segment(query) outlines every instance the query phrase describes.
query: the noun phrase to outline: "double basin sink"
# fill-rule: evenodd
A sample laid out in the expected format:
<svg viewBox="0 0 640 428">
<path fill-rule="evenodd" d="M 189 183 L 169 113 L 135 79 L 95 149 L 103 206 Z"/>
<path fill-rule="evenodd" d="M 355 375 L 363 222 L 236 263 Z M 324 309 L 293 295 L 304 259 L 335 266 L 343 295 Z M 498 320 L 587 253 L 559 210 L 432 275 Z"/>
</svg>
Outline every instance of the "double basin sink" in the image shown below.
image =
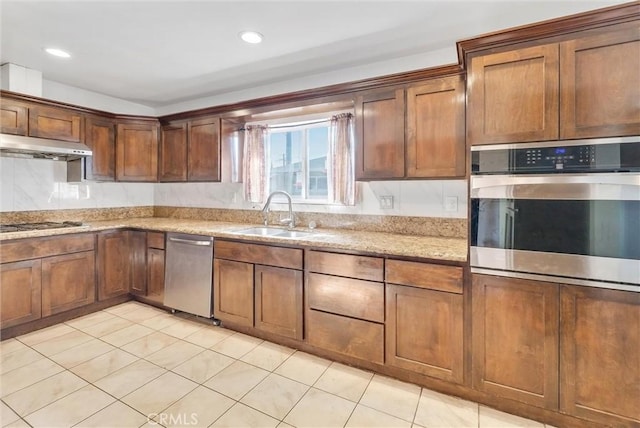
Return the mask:
<svg viewBox="0 0 640 428">
<path fill-rule="evenodd" d="M 254 227 L 246 229 L 239 230 L 234 233 L 243 235 L 258 236 L 268 237 L 289 238 L 305 238 L 313 234 L 310 232 L 300 231 L 294 230 L 290 230 L 274 227 L 263 227 Z"/>
</svg>

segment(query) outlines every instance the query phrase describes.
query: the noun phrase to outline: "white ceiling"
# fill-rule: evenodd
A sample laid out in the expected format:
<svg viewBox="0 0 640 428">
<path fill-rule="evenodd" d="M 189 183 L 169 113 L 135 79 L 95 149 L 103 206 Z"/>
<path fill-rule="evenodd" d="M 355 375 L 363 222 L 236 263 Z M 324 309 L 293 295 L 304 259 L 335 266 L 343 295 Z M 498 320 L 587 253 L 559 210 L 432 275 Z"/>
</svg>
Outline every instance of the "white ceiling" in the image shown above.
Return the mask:
<svg viewBox="0 0 640 428">
<path fill-rule="evenodd" d="M 240 1 L 60 1 L 0 0 L 1 26 L 0 64 L 8 62 L 42 71 L 45 79 L 154 107 L 165 106 L 209 96 L 276 84 L 283 89 L 288 81 L 302 81 L 309 76 L 383 63 L 398 63 L 393 72 L 399 72 L 418 67 L 415 61 L 409 65 L 401 59 L 450 48 L 454 59 L 455 41 L 488 32 L 594 9 L 622 2 L 602 0 L 420 1 Z M 249 45 L 238 39 L 238 33 L 246 28 L 259 31 L 266 37 L 261 45 Z M 42 49 L 51 45 L 72 52 L 72 58 L 66 60 L 48 56 Z"/>
</svg>

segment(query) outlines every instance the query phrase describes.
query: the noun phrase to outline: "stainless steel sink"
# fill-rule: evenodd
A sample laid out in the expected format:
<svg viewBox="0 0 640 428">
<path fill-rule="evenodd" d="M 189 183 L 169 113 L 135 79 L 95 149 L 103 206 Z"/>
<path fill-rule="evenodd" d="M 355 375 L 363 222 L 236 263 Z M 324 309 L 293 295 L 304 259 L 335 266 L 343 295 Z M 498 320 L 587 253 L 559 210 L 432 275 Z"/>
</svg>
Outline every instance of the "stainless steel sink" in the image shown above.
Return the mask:
<svg viewBox="0 0 640 428">
<path fill-rule="evenodd" d="M 289 232 L 286 230 L 281 228 L 269 227 L 251 227 L 253 228 L 244 229 L 236 231 L 236 233 L 241 234 L 247 235 L 264 236 L 274 236 L 284 232 Z"/>
<path fill-rule="evenodd" d="M 272 227 L 253 227 L 251 228 L 239 230 L 234 233 L 245 235 L 260 236 L 268 236 L 284 238 L 302 238 L 311 235 L 311 232 L 300 231 L 292 230 L 288 230 L 280 228 Z"/>
<path fill-rule="evenodd" d="M 308 236 L 312 233 L 301 231 L 287 230 L 274 236 L 278 237 L 287 238 L 303 238 Z"/>
</svg>

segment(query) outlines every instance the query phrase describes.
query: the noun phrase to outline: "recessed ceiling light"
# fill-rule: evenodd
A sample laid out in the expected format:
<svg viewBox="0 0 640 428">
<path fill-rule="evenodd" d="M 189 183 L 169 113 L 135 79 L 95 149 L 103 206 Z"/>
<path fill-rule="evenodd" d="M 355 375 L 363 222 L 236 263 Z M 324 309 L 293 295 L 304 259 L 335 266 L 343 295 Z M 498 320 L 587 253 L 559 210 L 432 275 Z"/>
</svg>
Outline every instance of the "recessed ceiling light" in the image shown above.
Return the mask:
<svg viewBox="0 0 640 428">
<path fill-rule="evenodd" d="M 248 43 L 252 44 L 256 44 L 261 43 L 263 39 L 263 35 L 257 32 L 251 31 L 244 31 L 239 34 L 239 35 L 242 40 Z"/>
<path fill-rule="evenodd" d="M 65 58 L 70 58 L 71 56 L 69 53 L 63 50 L 55 48 L 45 48 L 45 51 L 51 55 L 58 57 Z"/>
</svg>

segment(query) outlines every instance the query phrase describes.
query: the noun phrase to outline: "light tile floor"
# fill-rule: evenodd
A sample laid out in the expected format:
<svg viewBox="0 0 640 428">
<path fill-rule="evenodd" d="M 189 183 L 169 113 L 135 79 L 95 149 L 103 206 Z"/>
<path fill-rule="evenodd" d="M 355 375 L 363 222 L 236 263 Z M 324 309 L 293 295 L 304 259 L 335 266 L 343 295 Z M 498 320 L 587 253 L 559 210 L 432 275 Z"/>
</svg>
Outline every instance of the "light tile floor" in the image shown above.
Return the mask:
<svg viewBox="0 0 640 428">
<path fill-rule="evenodd" d="M 337 363 L 222 328 L 183 318 L 137 302 L 128 302 L 111 308 L 0 343 L 0 421 L 2 427 L 155 427 L 159 426 L 222 427 L 452 427 L 538 427 L 545 428 L 543 424 L 504 413 L 470 402 Z"/>
</svg>

